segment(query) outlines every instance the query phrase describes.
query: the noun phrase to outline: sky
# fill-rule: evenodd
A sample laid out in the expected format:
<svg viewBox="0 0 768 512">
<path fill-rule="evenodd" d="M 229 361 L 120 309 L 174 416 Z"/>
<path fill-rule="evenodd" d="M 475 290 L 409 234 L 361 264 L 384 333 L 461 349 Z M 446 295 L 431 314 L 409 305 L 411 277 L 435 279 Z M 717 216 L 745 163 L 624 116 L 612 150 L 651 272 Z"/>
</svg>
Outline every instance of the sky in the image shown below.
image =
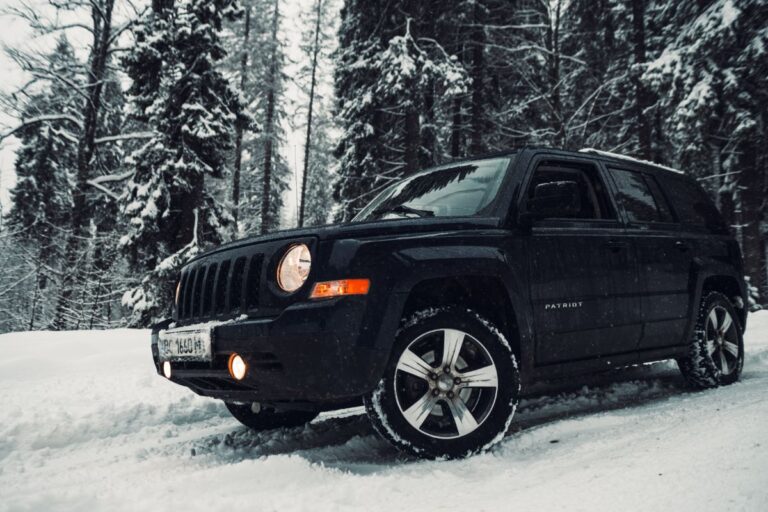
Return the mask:
<svg viewBox="0 0 768 512">
<path fill-rule="evenodd" d="M 288 65 L 285 71 L 289 79 L 286 83 L 285 95 L 291 99 L 294 107 L 306 101 L 305 95 L 290 79 L 297 71 L 301 63 L 302 55 L 299 47 L 301 35 L 301 30 L 297 22 L 299 11 L 308 9 L 315 0 L 282 0 L 281 5 L 282 17 L 280 29 L 285 46 Z M 297 215 L 297 183 L 300 183 L 303 164 L 304 128 L 300 126 L 292 126 L 290 114 L 285 122 L 286 143 L 282 149 L 285 160 L 294 171 L 290 184 L 291 188 L 285 193 L 284 200 L 285 207 L 282 213 L 282 227 L 289 228 L 295 226 Z M 0 45 L 3 49 L 9 47 L 33 48 L 38 47 L 50 47 L 52 38 L 35 38 L 30 28 L 17 17 L 7 14 L 8 9 L 16 7 L 20 4 L 20 0 L 0 0 L 0 29 Z M 18 141 L 12 137 L 0 143 L 0 208 L 4 211 L 8 210 L 10 203 L 9 191 L 15 183 L 13 168 Z M 24 75 L 6 55 L 4 51 L 0 51 L 0 68 L 3 72 L 0 76 L 0 91 L 7 92 L 19 87 L 25 80 Z M 0 134 L 17 125 L 18 120 L 0 111 Z M 83 55 L 87 48 L 87 42 L 80 33 L 68 33 L 71 42 Z M 48 3 L 44 0 L 27 0 L 31 5 L 43 7 Z M 333 70 L 321 69 L 321 73 L 331 74 Z M 338 16 L 332 16 L 330 22 L 335 22 Z"/>
</svg>

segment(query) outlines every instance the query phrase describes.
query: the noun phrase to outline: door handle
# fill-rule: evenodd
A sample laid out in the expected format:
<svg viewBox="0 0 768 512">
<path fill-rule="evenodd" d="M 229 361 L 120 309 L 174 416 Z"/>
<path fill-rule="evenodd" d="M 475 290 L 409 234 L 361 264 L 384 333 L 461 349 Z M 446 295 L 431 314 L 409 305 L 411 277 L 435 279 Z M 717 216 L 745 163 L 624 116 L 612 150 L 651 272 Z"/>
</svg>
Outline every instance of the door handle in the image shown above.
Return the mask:
<svg viewBox="0 0 768 512">
<path fill-rule="evenodd" d="M 676 248 L 682 252 L 685 252 L 689 250 L 689 245 L 684 242 L 679 240 L 674 243 Z"/>
<path fill-rule="evenodd" d="M 626 242 L 611 240 L 606 245 L 610 251 L 616 253 L 628 247 L 628 243 Z"/>
</svg>

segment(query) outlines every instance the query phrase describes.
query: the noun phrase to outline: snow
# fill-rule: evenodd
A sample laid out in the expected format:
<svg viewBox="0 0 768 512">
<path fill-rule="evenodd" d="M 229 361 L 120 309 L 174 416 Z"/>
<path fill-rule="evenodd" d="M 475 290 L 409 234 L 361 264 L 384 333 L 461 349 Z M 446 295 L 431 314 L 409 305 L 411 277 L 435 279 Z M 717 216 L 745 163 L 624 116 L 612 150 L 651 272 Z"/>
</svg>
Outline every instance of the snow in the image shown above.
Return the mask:
<svg viewBox="0 0 768 512">
<path fill-rule="evenodd" d="M 328 510 L 412 510 L 426 503 L 466 510 L 618 511 L 651 510 L 702 511 L 763 511 L 768 500 L 768 399 L 768 311 L 751 314 L 746 340 L 747 354 L 742 380 L 734 385 L 704 392 L 686 390 L 673 363 L 661 363 L 540 387 L 520 405 L 507 437 L 487 454 L 460 461 L 428 462 L 407 458 L 376 437 L 359 409 L 323 415 L 306 427 L 255 434 L 240 426 L 217 401 L 203 398 L 156 375 L 150 357 L 148 331 L 125 330 L 57 333 L 39 332 L 0 335 L 0 510 L 234 510 L 248 508 L 261 511 Z"/>
</svg>

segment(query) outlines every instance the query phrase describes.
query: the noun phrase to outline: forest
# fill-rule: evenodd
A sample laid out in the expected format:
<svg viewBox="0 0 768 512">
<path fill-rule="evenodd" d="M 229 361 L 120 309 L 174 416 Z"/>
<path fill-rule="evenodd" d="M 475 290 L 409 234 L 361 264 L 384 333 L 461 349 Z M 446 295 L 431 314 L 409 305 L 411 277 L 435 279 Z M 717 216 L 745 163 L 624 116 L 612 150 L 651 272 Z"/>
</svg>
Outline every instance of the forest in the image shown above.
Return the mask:
<svg viewBox="0 0 768 512">
<path fill-rule="evenodd" d="M 526 146 L 602 149 L 678 168 L 698 179 L 718 205 L 742 248 L 754 309 L 768 302 L 768 225 L 765 218 L 768 163 L 768 3 L 763 0 L 257 0 L 19 0 L 10 3 L 0 20 L 14 19 L 28 26 L 38 44 L 5 44 L 5 52 L 23 80 L 1 89 L 0 104 L 7 119 L 0 130 L 0 144 L 14 144 L 13 183 L 0 210 L 0 332 L 147 326 L 168 314 L 180 266 L 201 252 L 231 240 L 296 227 L 348 221 L 386 185 L 426 167 L 462 157 Z"/>
</svg>

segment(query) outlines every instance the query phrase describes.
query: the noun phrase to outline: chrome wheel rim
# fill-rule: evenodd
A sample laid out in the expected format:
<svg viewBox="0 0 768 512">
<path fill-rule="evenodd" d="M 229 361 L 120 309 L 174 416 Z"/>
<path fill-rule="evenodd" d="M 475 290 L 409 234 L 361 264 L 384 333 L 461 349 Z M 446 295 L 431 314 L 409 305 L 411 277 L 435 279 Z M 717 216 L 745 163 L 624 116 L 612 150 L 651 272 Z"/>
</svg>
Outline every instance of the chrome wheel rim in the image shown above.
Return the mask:
<svg viewBox="0 0 768 512">
<path fill-rule="evenodd" d="M 731 375 L 736 370 L 740 361 L 740 351 L 738 337 L 735 324 L 729 312 L 723 306 L 714 306 L 707 317 L 705 332 L 706 349 L 708 354 L 723 376 Z"/>
<path fill-rule="evenodd" d="M 395 397 L 402 416 L 411 426 L 427 436 L 444 439 L 455 439 L 472 433 L 486 420 L 493 408 L 498 394 L 498 372 L 492 357 L 483 344 L 466 332 L 454 329 L 439 329 L 425 333 L 411 342 L 401 355 L 396 366 L 395 377 Z"/>
</svg>

